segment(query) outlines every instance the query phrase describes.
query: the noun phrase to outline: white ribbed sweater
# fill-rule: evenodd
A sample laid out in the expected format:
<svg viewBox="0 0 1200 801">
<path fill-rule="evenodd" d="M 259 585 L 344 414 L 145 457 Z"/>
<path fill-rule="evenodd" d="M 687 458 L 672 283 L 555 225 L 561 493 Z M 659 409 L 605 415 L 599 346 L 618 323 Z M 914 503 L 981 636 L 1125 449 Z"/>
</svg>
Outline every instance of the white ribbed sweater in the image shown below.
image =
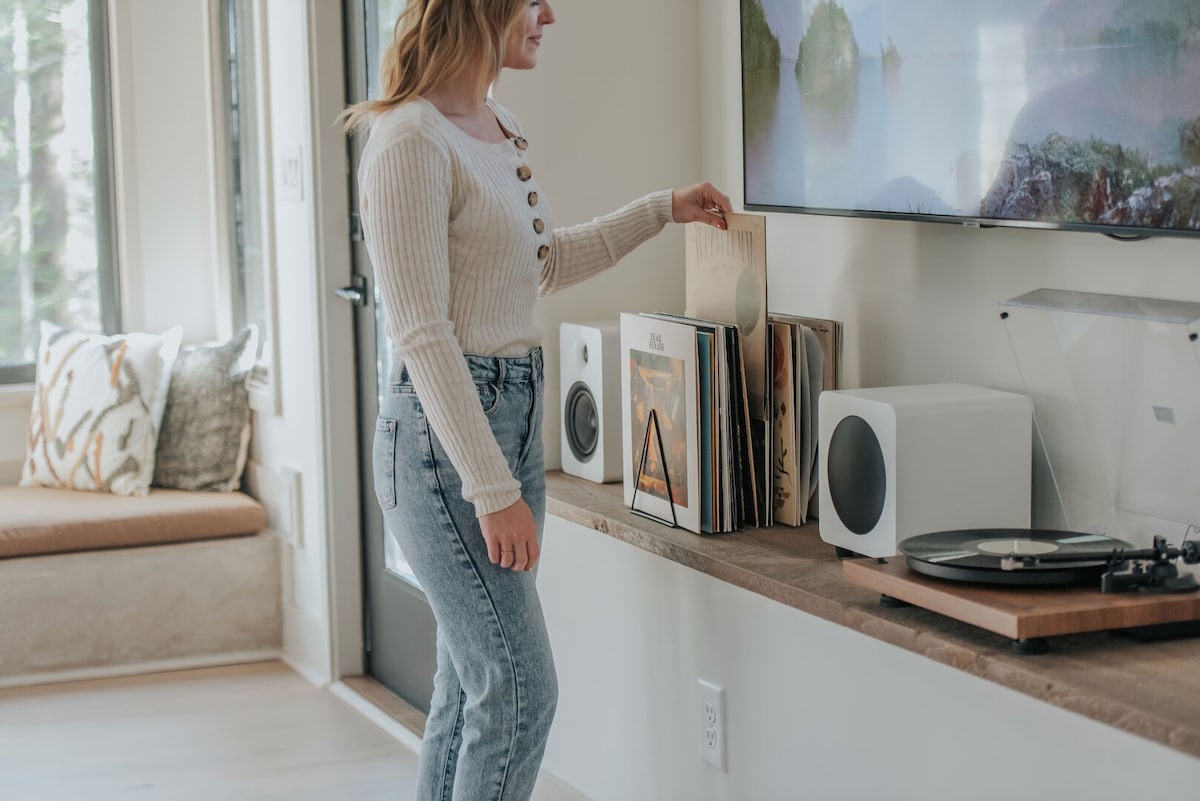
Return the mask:
<svg viewBox="0 0 1200 801">
<path fill-rule="evenodd" d="M 520 499 L 520 488 L 488 425 L 463 355 L 520 356 L 541 344 L 541 335 L 531 311 L 536 297 L 570 286 L 609 267 L 672 221 L 671 191 L 656 192 L 584 225 L 553 229 L 549 206 L 534 177 L 520 178 L 518 168 L 531 167 L 516 117 L 494 102 L 488 102 L 511 138 L 501 143 L 486 143 L 465 133 L 423 98 L 390 109 L 375 121 L 359 168 L 361 213 L 367 247 L 383 298 L 396 361 L 405 363 L 427 418 L 462 479 L 464 499 L 474 504 L 478 516 L 501 510 Z M 535 220 L 542 220 L 543 232 L 535 231 Z"/>
</svg>

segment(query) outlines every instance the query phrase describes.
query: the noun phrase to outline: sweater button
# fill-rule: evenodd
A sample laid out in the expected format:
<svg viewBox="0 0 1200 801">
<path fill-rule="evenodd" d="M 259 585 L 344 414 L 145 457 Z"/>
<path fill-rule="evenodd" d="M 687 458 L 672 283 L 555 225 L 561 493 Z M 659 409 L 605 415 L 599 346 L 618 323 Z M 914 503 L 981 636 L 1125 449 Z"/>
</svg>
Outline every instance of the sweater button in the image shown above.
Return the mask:
<svg viewBox="0 0 1200 801">
<path fill-rule="evenodd" d="M 523 164 L 518 167 L 516 173 L 519 180 L 523 182 L 531 179 L 532 172 L 529 166 Z"/>
<path fill-rule="evenodd" d="M 523 137 L 518 137 L 513 140 L 513 143 L 517 149 L 523 151 L 527 149 L 528 145 L 527 140 Z"/>
<path fill-rule="evenodd" d="M 537 255 L 538 260 L 545 260 L 549 254 L 550 249 L 548 245 L 543 244 L 538 248 Z"/>
<path fill-rule="evenodd" d="M 534 231 L 538 234 L 542 234 L 545 229 L 545 224 L 543 220 L 539 218 L 533 219 L 533 227 Z"/>
<path fill-rule="evenodd" d="M 539 200 L 538 195 L 536 191 L 532 191 L 527 195 L 528 203 L 530 207 L 536 206 Z"/>
</svg>

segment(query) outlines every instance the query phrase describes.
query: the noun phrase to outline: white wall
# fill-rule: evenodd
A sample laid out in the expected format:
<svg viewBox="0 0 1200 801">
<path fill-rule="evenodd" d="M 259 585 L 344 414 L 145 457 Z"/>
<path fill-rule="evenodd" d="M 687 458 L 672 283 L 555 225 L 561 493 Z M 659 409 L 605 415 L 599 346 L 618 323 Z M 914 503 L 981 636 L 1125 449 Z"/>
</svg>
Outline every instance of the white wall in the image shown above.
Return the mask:
<svg viewBox="0 0 1200 801">
<path fill-rule="evenodd" d="M 555 226 L 583 222 L 615 209 L 648 192 L 692 184 L 700 180 L 700 102 L 694 67 L 698 61 L 698 15 L 695 0 L 656 0 L 642 3 L 560 0 L 552 4 L 561 21 L 546 28 L 537 69 L 528 73 L 506 71 L 494 89 L 495 97 L 518 115 L 530 144 L 531 163 L 553 209 Z M 547 401 L 544 421 L 547 467 L 559 467 L 561 410 L 558 400 L 558 324 L 563 321 L 616 320 L 623 309 L 683 312 L 683 230 L 669 225 L 664 232 L 631 254 L 614 269 L 540 302 L 534 314 L 545 335 Z"/>
<path fill-rule="evenodd" d="M 549 770 L 596 801 L 779 801 L 808 798 L 823 801 L 970 799 L 976 801 L 1157 798 L 1166 801 L 1193 793 L 1200 779 L 1200 760 L 1130 735 L 727 584 L 575 524 L 559 521 L 547 539 L 538 579 L 558 669 L 561 701 L 545 759 Z M 719 772 L 699 759 L 700 677 L 726 689 L 727 774 Z"/>
<path fill-rule="evenodd" d="M 1143 785 L 1120 773 L 1091 778 L 1098 764 L 1152 764 L 1179 781 L 1200 782 L 1200 762 L 722 584 L 556 518 L 549 519 L 539 583 L 559 667 L 562 701 L 547 755 L 547 768 L 599 801 L 671 798 L 723 799 L 1008 797 L 1013 785 L 994 766 L 1016 765 L 1022 794 L 1031 798 L 1122 797 Z M 1040 286 L 1200 300 L 1200 242 L 1173 238 L 1122 244 L 1097 235 L 1013 230 L 969 230 L 942 225 L 772 214 L 767 219 L 770 310 L 835 317 L 846 322 L 845 377 L 849 387 L 953 380 L 1019 390 L 1017 378 L 996 303 Z M 741 204 L 741 141 L 738 4 L 729 0 L 653 3 L 558 0 L 558 23 L 547 31 L 537 71 L 505 78 L 496 93 L 529 127 L 539 173 L 563 221 L 598 212 L 643 189 L 650 180 L 677 185 L 708 177 Z M 552 345 L 559 320 L 682 306 L 682 246 L 677 228 L 660 236 L 672 249 L 648 258 L 648 245 L 611 273 L 543 304 L 540 317 Z M 713 773 L 696 755 L 696 680 L 703 675 L 729 690 L 729 775 Z M 556 463 L 559 448 L 556 361 L 548 347 L 546 454 Z M 662 287 L 652 295 L 641 288 L 646 274 L 662 275 Z M 1178 791 L 1169 780 L 1151 794 Z"/>
<path fill-rule="evenodd" d="M 183 326 L 186 342 L 202 342 L 216 338 L 221 306 L 228 307 L 228 299 L 216 297 L 226 259 L 219 237 L 219 208 L 212 177 L 218 172 L 214 142 L 220 134 L 214 119 L 214 99 L 222 90 L 213 84 L 211 54 L 216 32 L 210 24 L 210 3 L 191 0 L 119 0 L 111 5 L 110 31 L 113 68 L 115 165 L 119 259 L 124 330 L 160 331 L 176 324 Z"/>
</svg>

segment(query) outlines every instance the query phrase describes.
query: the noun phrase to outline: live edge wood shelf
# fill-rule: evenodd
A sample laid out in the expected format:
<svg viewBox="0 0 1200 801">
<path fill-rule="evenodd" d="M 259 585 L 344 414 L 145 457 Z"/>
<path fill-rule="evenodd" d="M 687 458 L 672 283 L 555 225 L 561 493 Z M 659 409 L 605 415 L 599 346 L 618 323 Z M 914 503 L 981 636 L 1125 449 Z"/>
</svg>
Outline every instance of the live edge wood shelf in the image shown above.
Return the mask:
<svg viewBox="0 0 1200 801">
<path fill-rule="evenodd" d="M 1055 637 L 1050 653 L 1035 655 L 1013 654 L 1010 639 L 918 607 L 887 608 L 880 605 L 880 594 L 847 581 L 833 547 L 820 540 L 817 526 L 746 529 L 731 535 L 703 536 L 657 524 L 630 512 L 623 503 L 621 484 L 599 485 L 554 471 L 547 473 L 548 512 L 729 583 L 1011 689 L 1200 758 L 1200 637 L 1148 643 L 1106 631 Z"/>
</svg>

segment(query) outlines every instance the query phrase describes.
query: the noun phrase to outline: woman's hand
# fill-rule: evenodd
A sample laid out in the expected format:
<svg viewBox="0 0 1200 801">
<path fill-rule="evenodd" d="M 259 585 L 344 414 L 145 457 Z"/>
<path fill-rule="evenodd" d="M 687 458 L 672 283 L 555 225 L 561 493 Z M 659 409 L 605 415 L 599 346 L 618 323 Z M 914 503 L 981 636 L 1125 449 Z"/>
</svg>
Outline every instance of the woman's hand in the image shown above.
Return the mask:
<svg viewBox="0 0 1200 801">
<path fill-rule="evenodd" d="M 711 183 L 705 182 L 690 187 L 674 190 L 672 194 L 672 214 L 675 223 L 702 222 L 725 231 L 724 212 L 732 212 L 732 205 L 728 197 L 715 188 Z"/>
<path fill-rule="evenodd" d="M 538 560 L 540 552 L 535 521 L 529 508 L 523 500 L 519 500 L 505 509 L 479 517 L 479 522 L 488 550 L 489 560 L 503 568 L 519 572 L 532 569 Z"/>
</svg>

